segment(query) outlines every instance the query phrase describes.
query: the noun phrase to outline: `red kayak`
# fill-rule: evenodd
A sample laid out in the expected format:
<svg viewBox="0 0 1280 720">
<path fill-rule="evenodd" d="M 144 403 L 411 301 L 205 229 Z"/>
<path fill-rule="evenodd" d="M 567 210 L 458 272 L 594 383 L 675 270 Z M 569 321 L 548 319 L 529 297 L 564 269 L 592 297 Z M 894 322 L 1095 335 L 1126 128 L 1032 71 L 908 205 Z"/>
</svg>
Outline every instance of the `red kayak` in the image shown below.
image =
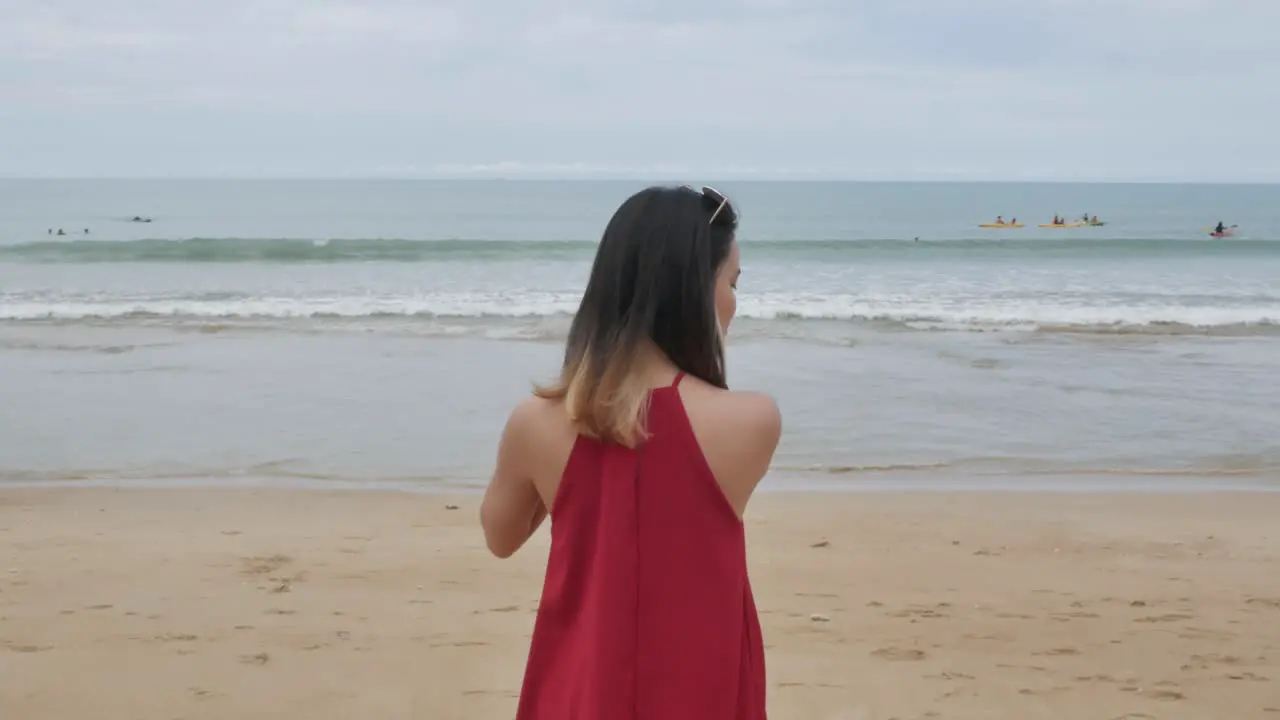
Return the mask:
<svg viewBox="0 0 1280 720">
<path fill-rule="evenodd" d="M 1233 225 L 1220 232 L 1210 232 L 1208 236 L 1215 238 L 1221 238 L 1234 236 L 1238 226 Z"/>
</svg>

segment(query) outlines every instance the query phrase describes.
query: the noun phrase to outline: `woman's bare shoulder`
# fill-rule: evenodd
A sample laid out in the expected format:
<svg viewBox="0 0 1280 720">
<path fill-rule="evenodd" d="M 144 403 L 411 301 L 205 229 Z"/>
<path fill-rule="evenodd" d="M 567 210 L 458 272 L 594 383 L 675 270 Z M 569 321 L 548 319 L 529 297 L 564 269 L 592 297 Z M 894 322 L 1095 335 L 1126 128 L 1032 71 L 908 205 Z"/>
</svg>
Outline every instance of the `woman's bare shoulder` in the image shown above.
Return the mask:
<svg viewBox="0 0 1280 720">
<path fill-rule="evenodd" d="M 699 384 L 690 388 L 684 396 L 686 413 L 705 459 L 729 501 L 740 517 L 757 485 L 767 472 L 780 440 L 782 429 L 781 413 L 774 398 L 764 393 L 721 390 L 705 384 Z"/>
<path fill-rule="evenodd" d="M 507 424 L 510 432 L 522 439 L 536 442 L 569 436 L 576 434 L 563 402 L 559 400 L 531 396 L 517 403 L 510 413 Z"/>
<path fill-rule="evenodd" d="M 766 424 L 781 423 L 781 412 L 775 399 L 767 393 L 748 391 L 722 391 L 719 395 L 720 400 L 729 412 L 744 414 L 750 420 Z"/>
<path fill-rule="evenodd" d="M 506 464 L 520 474 L 533 482 L 545 504 L 550 506 L 577 436 L 576 428 L 570 420 L 563 402 L 531 396 L 519 402 L 512 410 L 504 431 L 500 450 L 507 458 Z"/>
<path fill-rule="evenodd" d="M 697 414 L 705 421 L 713 423 L 725 429 L 732 429 L 732 434 L 752 442 L 769 442 L 776 443 L 781 434 L 782 426 L 781 412 L 776 401 L 771 395 L 759 392 L 724 390 L 700 383 L 695 391 L 694 403 L 702 406 Z"/>
</svg>

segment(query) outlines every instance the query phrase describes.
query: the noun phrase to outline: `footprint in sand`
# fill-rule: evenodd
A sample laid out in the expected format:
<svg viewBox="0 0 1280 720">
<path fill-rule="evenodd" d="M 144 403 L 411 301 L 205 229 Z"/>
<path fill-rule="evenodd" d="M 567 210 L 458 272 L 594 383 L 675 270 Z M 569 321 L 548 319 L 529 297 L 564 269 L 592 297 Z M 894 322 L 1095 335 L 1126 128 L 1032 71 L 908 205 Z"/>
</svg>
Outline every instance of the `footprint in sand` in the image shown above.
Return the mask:
<svg viewBox="0 0 1280 720">
<path fill-rule="evenodd" d="M 1031 653 L 1036 656 L 1072 656 L 1080 654 L 1077 649 L 1070 647 L 1064 647 L 1060 648 L 1055 648 L 1043 651 Z"/>
<path fill-rule="evenodd" d="M 1023 688 L 1018 691 L 1019 694 L 1024 695 L 1041 695 L 1054 694 L 1069 691 L 1073 688 L 1066 686 L 1057 686 L 1038 690 L 1029 688 Z"/>
<path fill-rule="evenodd" d="M 937 680 L 975 680 L 974 676 L 963 673 L 946 671 L 938 674 L 923 675 L 924 679 Z"/>
<path fill-rule="evenodd" d="M 1101 617 L 1101 614 L 1085 611 L 1072 611 L 1070 612 L 1056 613 L 1050 617 L 1055 621 L 1064 622 L 1068 622 L 1073 619 L 1097 619 Z"/>
<path fill-rule="evenodd" d="M 1267 608 L 1280 610 L 1280 598 L 1250 598 L 1245 601 L 1245 605 L 1259 606 Z"/>
<path fill-rule="evenodd" d="M 275 554 L 266 556 L 241 557 L 242 573 L 248 575 L 270 575 L 294 560 L 290 556 L 281 554 Z"/>
<path fill-rule="evenodd" d="M 450 647 L 479 647 L 488 646 L 489 642 L 479 641 L 458 641 L 454 642 L 434 642 L 429 644 L 429 647 L 433 648 Z"/>
<path fill-rule="evenodd" d="M 1185 699 L 1185 695 L 1179 691 L 1164 689 L 1145 689 L 1135 686 L 1127 686 L 1119 688 L 1121 691 L 1136 694 L 1153 699 L 1167 701 L 1177 701 Z M 1165 681 L 1156 685 L 1172 686 L 1176 687 L 1178 685 Z"/>
<path fill-rule="evenodd" d="M 241 655 L 238 661 L 244 664 L 264 665 L 268 663 L 270 659 L 270 655 L 265 652 L 248 655 Z"/>
<path fill-rule="evenodd" d="M 1185 626 L 1182 632 L 1178 632 L 1178 637 L 1184 639 L 1194 639 L 1201 640 L 1205 639 L 1230 640 L 1238 636 L 1234 633 L 1222 630 Z"/>
<path fill-rule="evenodd" d="M 926 653 L 920 649 L 906 648 L 886 647 L 871 651 L 871 656 L 890 661 L 919 661 L 926 659 Z"/>
<path fill-rule="evenodd" d="M 1153 616 L 1147 616 L 1134 619 L 1133 622 L 1148 623 L 1152 623 L 1175 622 L 1185 620 L 1194 619 L 1194 615 L 1175 613 Z"/>
<path fill-rule="evenodd" d="M 1262 676 L 1249 672 L 1243 672 L 1245 673 L 1233 674 L 1228 674 L 1224 677 L 1231 680 L 1244 680 L 1258 682 L 1270 682 L 1269 677 Z"/>
<path fill-rule="evenodd" d="M 1189 657 L 1188 664 L 1182 666 L 1184 670 L 1190 669 L 1193 665 L 1202 669 L 1206 669 L 1212 664 L 1235 665 L 1242 663 L 1243 659 L 1237 656 L 1213 653 L 1211 654 L 1194 654 Z"/>
<path fill-rule="evenodd" d="M 6 644 L 6 646 L 11 652 L 26 653 L 36 653 L 48 651 L 53 649 L 52 646 L 22 645 Z"/>
<path fill-rule="evenodd" d="M 483 610 L 472 610 L 473 614 L 496 613 L 504 613 L 515 612 L 519 610 L 519 606 L 512 605 L 508 606 L 505 606 Z"/>
<path fill-rule="evenodd" d="M 1014 639 L 1012 636 L 1003 634 L 988 634 L 984 635 L 974 634 L 965 634 L 960 637 L 967 640 L 991 641 L 1000 642 L 1010 642 Z"/>
<path fill-rule="evenodd" d="M 1026 614 L 1009 612 L 1002 612 L 994 614 L 995 618 L 1004 619 L 1032 620 L 1037 618 L 1035 616 Z"/>
<path fill-rule="evenodd" d="M 915 607 L 894 612 L 886 613 L 887 616 L 897 618 L 922 618 L 931 619 L 948 618 L 949 614 L 937 612 L 935 609 Z"/>
</svg>

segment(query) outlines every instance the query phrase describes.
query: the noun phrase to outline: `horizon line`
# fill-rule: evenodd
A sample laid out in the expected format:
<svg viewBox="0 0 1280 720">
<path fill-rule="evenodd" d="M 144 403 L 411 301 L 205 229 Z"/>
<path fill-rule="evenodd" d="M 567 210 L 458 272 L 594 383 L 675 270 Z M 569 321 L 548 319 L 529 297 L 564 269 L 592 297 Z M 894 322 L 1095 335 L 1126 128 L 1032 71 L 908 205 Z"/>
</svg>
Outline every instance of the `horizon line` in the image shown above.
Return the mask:
<svg viewBox="0 0 1280 720">
<path fill-rule="evenodd" d="M 544 175 L 510 176 L 481 174 L 451 175 L 447 174 L 401 175 L 356 174 L 346 175 L 231 175 L 227 174 L 155 175 L 14 175 L 0 174 L 0 181 L 265 181 L 329 182 L 336 181 L 399 182 L 427 181 L 442 182 L 623 182 L 678 183 L 688 179 L 657 175 L 603 175 L 597 176 L 567 175 Z M 1280 185 L 1280 179 L 1272 180 L 1099 179 L 1009 178 L 877 178 L 831 177 L 783 175 L 778 176 L 754 175 L 748 177 L 708 174 L 712 182 L 757 183 L 836 183 L 859 184 L 1068 184 L 1091 185 L 1240 185 L 1261 186 Z"/>
</svg>

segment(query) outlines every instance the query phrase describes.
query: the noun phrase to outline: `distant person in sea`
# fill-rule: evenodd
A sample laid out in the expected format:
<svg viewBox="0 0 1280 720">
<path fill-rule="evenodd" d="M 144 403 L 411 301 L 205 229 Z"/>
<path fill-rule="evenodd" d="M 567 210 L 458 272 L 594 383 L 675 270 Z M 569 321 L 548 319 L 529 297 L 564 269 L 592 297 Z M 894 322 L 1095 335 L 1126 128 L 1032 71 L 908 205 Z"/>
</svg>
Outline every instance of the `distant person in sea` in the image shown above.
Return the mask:
<svg viewBox="0 0 1280 720">
<path fill-rule="evenodd" d="M 56 234 L 56 235 L 60 236 L 64 236 L 65 234 L 64 230 L 60 228 L 59 228 Z"/>
<path fill-rule="evenodd" d="M 998 224 L 1002 224 L 1000 225 L 1006 224 L 1002 216 L 998 215 L 995 221 L 997 225 Z"/>
<path fill-rule="evenodd" d="M 1226 228 L 1225 224 L 1221 221 L 1215 226 L 1215 233 L 1220 234 L 1224 233 Z"/>
<path fill-rule="evenodd" d="M 747 571 L 743 512 L 771 461 L 781 433 L 781 418 L 775 401 L 766 395 L 727 390 L 724 337 L 735 315 L 739 262 L 737 209 L 716 189 L 651 187 L 624 200 L 607 225 L 569 335 L 560 376 L 514 408 L 500 437 L 495 472 L 482 501 L 480 519 L 489 550 L 502 559 L 519 550 L 549 514 L 552 522 L 551 548 L 515 720 L 763 720 L 766 697 L 764 643 Z"/>
<path fill-rule="evenodd" d="M 1052 224 L 1057 225 L 1061 224 L 1061 220 L 1059 216 L 1060 215 L 1055 214 L 1053 218 Z"/>
</svg>

